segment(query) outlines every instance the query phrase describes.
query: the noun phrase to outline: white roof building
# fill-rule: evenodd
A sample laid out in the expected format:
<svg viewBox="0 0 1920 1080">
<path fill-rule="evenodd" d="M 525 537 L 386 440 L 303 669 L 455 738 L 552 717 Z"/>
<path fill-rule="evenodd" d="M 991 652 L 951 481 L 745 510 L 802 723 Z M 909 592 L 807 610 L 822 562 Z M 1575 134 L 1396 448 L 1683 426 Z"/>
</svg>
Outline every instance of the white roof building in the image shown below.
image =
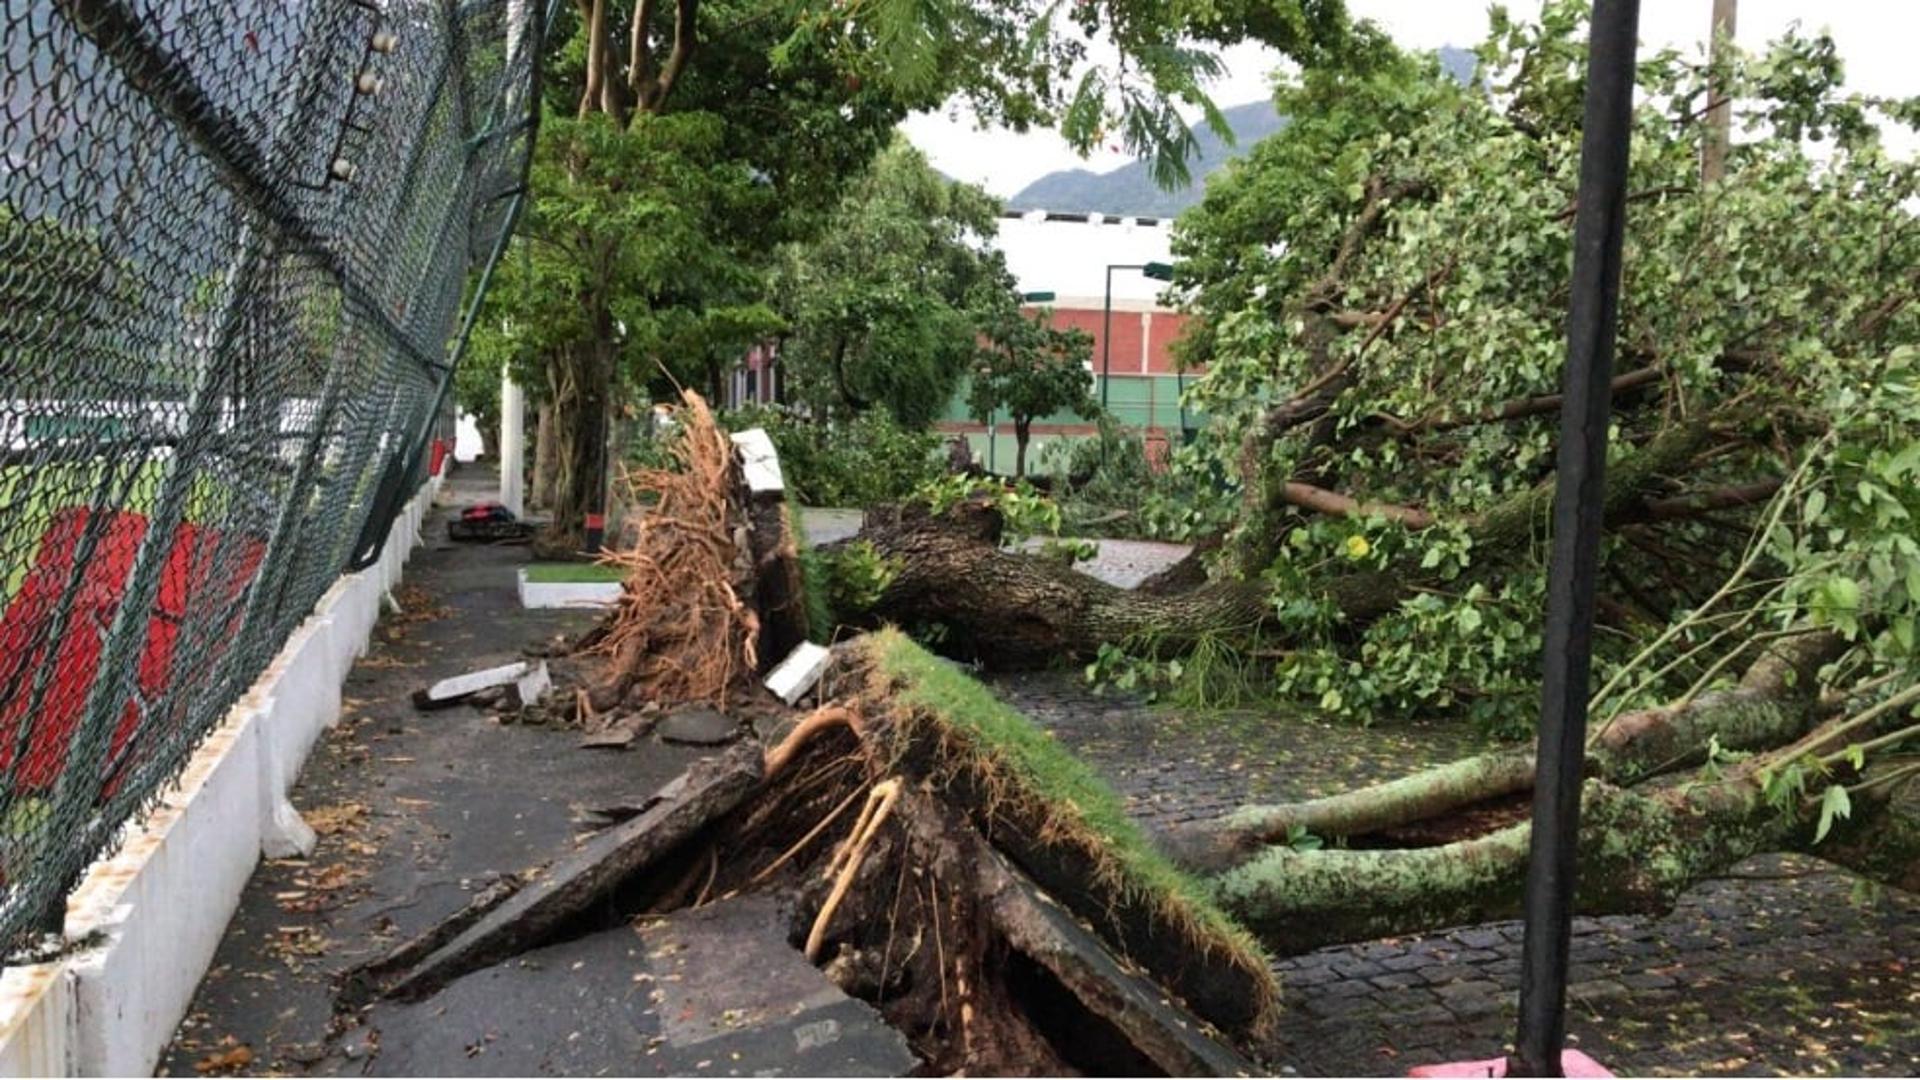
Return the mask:
<svg viewBox="0 0 1920 1080">
<path fill-rule="evenodd" d="M 996 243 L 1023 292 L 1053 292 L 1056 298 L 1049 303 L 1058 308 L 1101 308 L 1108 264 L 1171 263 L 1169 221 L 1165 219 L 1112 217 L 1096 214 L 1031 212 L 1003 214 Z M 1168 310 L 1157 300 L 1166 283 L 1149 279 L 1136 270 L 1115 270 L 1111 278 L 1115 310 Z"/>
</svg>

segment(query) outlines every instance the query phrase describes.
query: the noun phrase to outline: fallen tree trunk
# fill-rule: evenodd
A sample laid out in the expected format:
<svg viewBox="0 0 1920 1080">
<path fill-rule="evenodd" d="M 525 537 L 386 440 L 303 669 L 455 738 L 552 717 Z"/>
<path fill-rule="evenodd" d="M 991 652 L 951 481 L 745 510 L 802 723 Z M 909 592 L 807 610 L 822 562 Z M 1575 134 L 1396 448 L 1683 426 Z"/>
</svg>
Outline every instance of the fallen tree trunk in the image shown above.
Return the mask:
<svg viewBox="0 0 1920 1080">
<path fill-rule="evenodd" d="M 1144 592 L 1117 588 L 1071 570 L 1050 559 L 1000 549 L 1002 519 L 990 505 L 971 500 L 936 515 L 923 507 L 903 506 L 872 512 L 858 537 L 825 547 L 829 554 L 855 543 L 869 544 L 891 567 L 893 573 L 865 615 L 865 622 L 947 626 L 952 647 L 1002 667 L 1034 666 L 1096 655 L 1102 644 L 1150 643 L 1148 648 L 1163 655 L 1177 654 L 1210 637 L 1250 639 L 1272 622 L 1277 611 L 1269 587 L 1259 579 L 1210 581 L 1181 592 Z M 1706 423 L 1674 427 L 1607 471 L 1608 513 L 1628 514 L 1661 477 L 1683 465 L 1709 437 Z M 1387 570 L 1361 570 L 1329 576 L 1318 587 L 1349 626 L 1360 627 L 1387 613 L 1433 577 L 1419 565 L 1397 565 Z M 1554 486 L 1546 482 L 1513 497 L 1471 524 L 1477 565 L 1496 571 L 1500 560 L 1525 549 L 1545 526 Z"/>
<path fill-rule="evenodd" d="M 1738 687 L 1674 707 L 1629 713 L 1600 728 L 1590 742 L 1580 837 L 1579 911 L 1589 914 L 1656 913 L 1669 909 L 1686 888 L 1753 855 L 1784 850 L 1814 853 L 1885 884 L 1911 889 L 1920 884 L 1920 775 L 1878 765 L 1855 778 L 1850 817 L 1828 822 L 1833 834 L 1822 839 L 1814 795 L 1795 790 L 1786 801 L 1768 795 L 1766 772 L 1794 764 L 1807 747 L 1825 747 L 1840 721 L 1818 717 L 1815 673 L 1846 646 L 1835 634 L 1815 633 L 1782 640 L 1751 666 Z M 1367 789 L 1287 806 L 1249 807 L 1211 823 L 1163 836 L 1168 851 L 1188 868 L 1209 873 L 1217 901 L 1278 953 L 1297 953 L 1332 944 L 1510 918 L 1519 912 L 1530 841 L 1524 795 L 1532 786 L 1534 760 L 1529 750 L 1480 755 Z M 1709 746 L 1757 753 L 1736 765 L 1678 774 L 1706 761 Z M 1286 844 L 1302 830 L 1351 846 L 1296 850 Z M 1437 843 L 1389 846 L 1380 843 L 1417 824 Z"/>
<path fill-rule="evenodd" d="M 1920 781 L 1910 780 L 1882 796 L 1853 802 L 1853 815 L 1822 843 L 1815 840 L 1816 826 L 1807 813 L 1785 812 L 1767 801 L 1751 775 L 1714 782 L 1690 783 L 1644 793 L 1590 780 L 1583 796 L 1576 909 L 1587 915 L 1665 913 L 1689 887 L 1755 854 L 1793 850 L 1816 854 L 1886 884 L 1909 889 L 1920 883 Z M 1300 953 L 1328 945 L 1518 917 L 1525 879 L 1531 824 L 1521 823 L 1434 848 L 1296 851 L 1272 847 L 1251 861 L 1214 878 L 1216 900 L 1278 954 Z"/>
<path fill-rule="evenodd" d="M 1787 745 L 1810 730 L 1816 717 L 1811 689 L 1819 667 L 1842 652 L 1846 642 L 1832 633 L 1815 633 L 1780 641 L 1751 666 L 1735 689 L 1707 694 L 1685 705 L 1637 710 L 1598 725 L 1588 743 L 1588 776 L 1623 786 L 1702 763 L 1711 744 L 1729 752 L 1757 751 Z M 1404 827 L 1532 790 L 1536 760 L 1531 747 L 1478 755 L 1375 786 L 1295 804 L 1245 807 L 1218 821 L 1168 832 L 1162 842 L 1188 865 L 1217 871 L 1246 859 L 1266 845 L 1282 843 L 1297 830 L 1326 839 L 1358 837 Z"/>
</svg>

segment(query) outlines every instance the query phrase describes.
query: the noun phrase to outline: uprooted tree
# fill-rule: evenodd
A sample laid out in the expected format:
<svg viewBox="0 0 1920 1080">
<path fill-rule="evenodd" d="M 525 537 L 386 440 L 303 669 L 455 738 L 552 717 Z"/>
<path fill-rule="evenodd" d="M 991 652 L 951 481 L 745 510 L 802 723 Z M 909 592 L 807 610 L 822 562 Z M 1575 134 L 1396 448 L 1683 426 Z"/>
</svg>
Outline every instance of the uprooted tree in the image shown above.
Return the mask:
<svg viewBox="0 0 1920 1080">
<path fill-rule="evenodd" d="M 1537 28 L 1497 22 L 1478 84 L 1460 88 L 1424 62 L 1386 56 L 1365 72 L 1316 73 L 1283 96 L 1295 123 L 1229 172 L 1179 234 L 1210 430 L 1186 463 L 1239 477 L 1227 531 L 1205 574 L 1124 591 L 1001 546 L 1013 500 L 995 494 L 871 513 L 861 537 L 825 550 L 827 567 L 862 567 L 865 588 L 841 590 L 839 620 L 944 626 L 940 644 L 1004 664 L 1071 656 L 1145 665 L 1232 651 L 1331 715 L 1450 711 L 1507 726 L 1533 710 L 1566 278 L 1577 140 L 1581 22 L 1571 5 L 1552 4 Z M 1618 452 L 1607 471 L 1603 622 L 1583 813 L 1580 908 L 1591 913 L 1660 911 L 1691 884 L 1760 851 L 1807 850 L 1894 888 L 1920 889 L 1920 701 L 1914 620 L 1920 608 L 1920 370 L 1915 165 L 1885 157 L 1869 120 L 1920 117 L 1915 104 L 1842 97 L 1829 43 L 1794 39 L 1723 74 L 1757 122 L 1719 183 L 1696 183 L 1702 72 L 1664 54 L 1642 64 L 1616 396 Z M 806 951 L 929 1040 L 938 1064 L 975 1071 L 1007 1066 L 988 1048 L 1028 1045 L 1008 952 L 1051 955 L 1060 981 L 1087 976 L 1048 949 L 1003 855 L 1214 1024 L 1249 1035 L 1268 1017 L 1273 985 L 1250 940 L 1278 953 L 1511 916 L 1525 875 L 1532 750 L 1516 747 L 1306 804 L 1249 807 L 1146 843 L 1091 773 L 977 685 L 890 630 L 846 646 L 816 709 L 797 717 L 669 872 L 653 875 L 647 902 L 662 909 L 781 881 L 796 891 Z M 694 671 L 711 697 L 766 661 L 758 584 L 795 563 L 783 529 L 749 527 L 719 438 L 695 406 L 681 479 L 655 478 L 662 500 L 639 536 L 595 708 L 635 707 L 635 692 Z M 1164 1067 L 1186 1051 L 1155 1043 Z"/>
<path fill-rule="evenodd" d="M 1496 21 L 1474 85 L 1460 86 L 1426 60 L 1390 57 L 1367 69 L 1312 72 L 1280 95 L 1293 124 L 1229 169 L 1175 234 L 1180 276 L 1195 315 L 1187 359 L 1207 368 L 1190 395 L 1211 426 L 1183 463 L 1239 479 L 1209 571 L 1135 591 L 1109 587 L 1043 558 L 1004 550 L 995 493 L 940 510 L 908 506 L 877 514 L 844 550 L 886 568 L 865 620 L 941 626 L 944 645 L 1001 664 L 1043 664 L 1063 656 L 1167 670 L 1198 653 L 1264 665 L 1274 691 L 1343 717 L 1452 712 L 1518 735 L 1535 707 L 1577 156 L 1583 22 L 1578 5 L 1552 4 L 1538 26 Z M 1812 848 L 1883 883 L 1918 885 L 1915 655 L 1920 596 L 1920 273 L 1920 234 L 1910 210 L 1920 169 L 1885 152 L 1876 124 L 1914 125 L 1920 104 L 1844 95 L 1830 41 L 1792 37 L 1714 74 L 1665 52 L 1640 64 L 1615 398 L 1615 453 L 1609 465 L 1582 902 L 1590 910 L 1643 910 L 1669 903 L 1684 885 L 1757 851 Z M 1468 761 L 1323 803 L 1249 810 L 1168 841 L 1188 861 L 1213 873 L 1218 898 L 1274 948 L 1287 950 L 1510 914 L 1524 873 L 1528 752 Z M 1722 181 L 1699 183 L 1700 109 L 1708 76 L 1727 79 L 1751 121 Z M 1310 853 L 1286 845 L 1304 835 L 1326 844 Z"/>
<path fill-rule="evenodd" d="M 883 554 L 911 552 L 872 614 L 904 623 L 940 621 L 1006 660 L 1095 655 L 1104 643 L 1168 652 L 1207 636 L 1278 652 L 1280 687 L 1348 717 L 1460 707 L 1498 721 L 1525 717 L 1540 624 L 1577 155 L 1581 28 L 1554 7 L 1545 27 L 1503 27 L 1484 51 L 1480 83 L 1463 88 L 1428 65 L 1404 59 L 1368 72 L 1313 74 L 1280 102 L 1296 121 L 1227 170 L 1177 232 L 1178 279 L 1192 293 L 1188 359 L 1207 366 L 1189 393 L 1210 422 L 1186 464 L 1237 478 L 1237 501 L 1215 509 L 1227 538 L 1201 588 L 1161 595 L 1127 595 L 1011 554 L 978 550 L 979 531 L 962 526 L 947 540 L 887 517 L 865 537 Z M 1629 680 L 1629 704 L 1654 703 L 1741 665 L 1717 661 L 1805 618 L 1842 625 L 1857 664 L 1908 655 L 1920 580 L 1913 577 L 1914 376 L 1920 234 L 1908 209 L 1920 172 L 1883 154 L 1864 102 L 1838 93 L 1829 42 L 1791 40 L 1731 75 L 1770 133 L 1737 148 L 1728 178 L 1701 192 L 1696 179 L 1702 73 L 1664 54 L 1646 60 L 1633 161 L 1602 590 L 1601 674 L 1613 674 L 1677 624 L 1681 651 L 1747 620 L 1659 678 Z M 1802 140 L 1824 136 L 1827 160 L 1810 158 Z M 1713 596 L 1744 565 L 1745 589 Z"/>
</svg>

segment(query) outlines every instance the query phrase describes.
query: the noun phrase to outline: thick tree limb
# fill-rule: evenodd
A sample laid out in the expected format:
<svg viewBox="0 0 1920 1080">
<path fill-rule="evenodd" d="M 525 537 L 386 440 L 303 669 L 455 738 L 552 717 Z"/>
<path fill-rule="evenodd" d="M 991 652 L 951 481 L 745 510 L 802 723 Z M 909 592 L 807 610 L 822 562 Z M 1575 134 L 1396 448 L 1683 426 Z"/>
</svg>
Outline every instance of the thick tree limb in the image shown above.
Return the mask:
<svg viewBox="0 0 1920 1080">
<path fill-rule="evenodd" d="M 1788 744 L 1810 730 L 1817 716 L 1811 691 L 1819 668 L 1845 650 L 1845 640 L 1825 632 L 1777 641 L 1750 666 L 1736 689 L 1705 695 L 1685 705 L 1645 709 L 1618 716 L 1595 732 L 1588 753 L 1588 775 L 1623 786 L 1705 762 L 1711 741 L 1728 751 L 1759 751 Z M 1296 828 L 1326 839 L 1360 837 L 1437 819 L 1473 806 L 1531 790 L 1536 760 L 1530 747 L 1478 755 L 1378 785 L 1295 804 L 1245 807 L 1220 820 L 1166 832 L 1161 839 L 1175 859 L 1195 869 L 1218 871 L 1254 857 L 1264 846 L 1284 842 Z"/>
<path fill-rule="evenodd" d="M 1376 516 L 1400 523 L 1412 529 L 1423 529 L 1433 524 L 1435 519 L 1426 511 L 1416 508 L 1383 503 L 1362 502 L 1349 496 L 1304 483 L 1289 481 L 1282 485 L 1282 499 L 1291 505 L 1333 516 L 1363 517 Z"/>
<path fill-rule="evenodd" d="M 1369 237 L 1382 226 L 1387 212 L 1397 200 L 1423 194 L 1431 190 L 1431 185 L 1422 178 L 1405 178 L 1389 182 L 1378 175 L 1367 180 L 1364 206 L 1342 236 L 1326 272 L 1307 292 L 1307 307 L 1311 310 L 1324 310 L 1338 294 L 1349 266 Z"/>
<path fill-rule="evenodd" d="M 645 108 L 657 112 L 665 103 L 693 55 L 697 44 L 697 30 L 698 0 L 676 0 L 673 38 L 671 50 L 658 78 L 645 99 Z"/>
<path fill-rule="evenodd" d="M 1751 856 L 1774 851 L 1807 851 L 1892 886 L 1911 889 L 1920 884 L 1920 780 L 1909 778 L 1886 792 L 1855 800 L 1852 817 L 1837 823 L 1825 842 L 1815 843 L 1813 814 L 1786 814 L 1768 804 L 1751 778 L 1736 777 L 1639 793 L 1589 779 L 1583 798 L 1576 908 L 1588 915 L 1665 912 L 1691 885 Z M 1277 953 L 1292 954 L 1328 945 L 1510 918 L 1518 914 L 1531 827 L 1523 823 L 1455 843 L 1420 849 L 1295 851 L 1275 847 L 1255 861 L 1214 879 L 1216 899 Z"/>
<path fill-rule="evenodd" d="M 656 8 L 657 0 L 638 0 L 635 14 L 630 30 L 628 75 L 630 87 L 644 104 L 645 98 L 644 88 L 653 76 L 651 49 L 649 39 L 650 25 Z"/>
<path fill-rule="evenodd" d="M 1489 423 L 1496 423 L 1559 411 L 1564 397 L 1556 393 L 1516 399 L 1461 417 L 1445 418 L 1435 415 L 1408 422 L 1382 413 L 1379 418 L 1394 434 L 1403 437 L 1447 431 Z M 1659 382 L 1663 373 L 1657 367 L 1643 367 L 1617 375 L 1611 382 L 1612 391 L 1616 394 Z"/>
<path fill-rule="evenodd" d="M 576 11 L 589 30 L 586 51 L 586 68 L 583 91 L 577 117 L 583 121 L 592 111 L 601 94 L 601 84 L 605 77 L 606 0 L 575 0 Z"/>
<path fill-rule="evenodd" d="M 1778 492 L 1783 482 L 1779 479 L 1769 479 L 1646 501 L 1644 508 L 1644 520 L 1667 520 L 1697 517 L 1706 512 L 1765 503 Z"/>
</svg>

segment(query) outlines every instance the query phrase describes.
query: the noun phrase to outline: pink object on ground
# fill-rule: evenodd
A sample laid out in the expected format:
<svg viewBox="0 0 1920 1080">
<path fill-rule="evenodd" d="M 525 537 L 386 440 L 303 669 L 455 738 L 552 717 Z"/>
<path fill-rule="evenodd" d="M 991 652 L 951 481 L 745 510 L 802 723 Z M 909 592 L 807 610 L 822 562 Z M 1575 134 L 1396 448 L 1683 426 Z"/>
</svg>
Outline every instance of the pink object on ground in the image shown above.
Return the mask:
<svg viewBox="0 0 1920 1080">
<path fill-rule="evenodd" d="M 1411 1069 L 1408 1075 L 1416 1077 L 1463 1078 L 1500 1078 L 1508 1076 L 1508 1059 L 1504 1056 L 1486 1060 L 1457 1062 L 1420 1066 Z M 1562 1075 L 1568 1078 L 1612 1078 L 1614 1074 L 1582 1051 L 1569 1049 L 1562 1052 Z"/>
</svg>

